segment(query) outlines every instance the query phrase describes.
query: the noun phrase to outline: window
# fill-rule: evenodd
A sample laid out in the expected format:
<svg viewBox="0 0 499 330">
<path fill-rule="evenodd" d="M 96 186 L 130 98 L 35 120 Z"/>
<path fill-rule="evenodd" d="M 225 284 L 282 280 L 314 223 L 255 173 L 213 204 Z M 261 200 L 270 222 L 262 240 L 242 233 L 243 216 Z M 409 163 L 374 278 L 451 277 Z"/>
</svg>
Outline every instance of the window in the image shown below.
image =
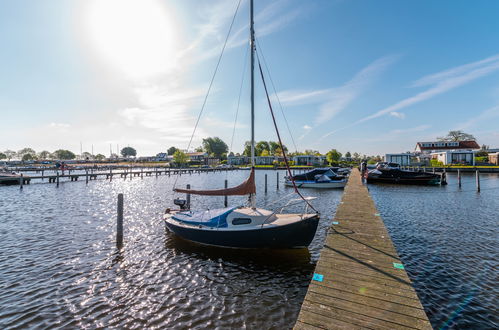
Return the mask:
<svg viewBox="0 0 499 330">
<path fill-rule="evenodd" d="M 249 218 L 235 218 L 232 220 L 232 224 L 235 225 L 240 225 L 249 224 L 251 223 L 251 219 Z"/>
</svg>

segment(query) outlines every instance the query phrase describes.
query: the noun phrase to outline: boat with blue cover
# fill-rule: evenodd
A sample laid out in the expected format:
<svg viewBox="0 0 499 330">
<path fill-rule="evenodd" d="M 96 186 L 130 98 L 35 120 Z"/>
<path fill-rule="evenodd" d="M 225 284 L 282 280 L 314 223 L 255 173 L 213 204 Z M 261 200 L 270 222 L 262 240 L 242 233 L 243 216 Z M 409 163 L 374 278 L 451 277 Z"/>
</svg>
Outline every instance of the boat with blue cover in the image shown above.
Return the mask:
<svg viewBox="0 0 499 330">
<path fill-rule="evenodd" d="M 291 177 L 285 177 L 285 185 L 289 186 L 293 186 L 293 182 L 298 188 L 317 188 L 321 189 L 328 188 L 326 189 L 336 188 L 344 188 L 347 182 L 346 176 L 338 174 L 331 168 L 317 168 L 306 173 L 295 175 Z"/>
</svg>

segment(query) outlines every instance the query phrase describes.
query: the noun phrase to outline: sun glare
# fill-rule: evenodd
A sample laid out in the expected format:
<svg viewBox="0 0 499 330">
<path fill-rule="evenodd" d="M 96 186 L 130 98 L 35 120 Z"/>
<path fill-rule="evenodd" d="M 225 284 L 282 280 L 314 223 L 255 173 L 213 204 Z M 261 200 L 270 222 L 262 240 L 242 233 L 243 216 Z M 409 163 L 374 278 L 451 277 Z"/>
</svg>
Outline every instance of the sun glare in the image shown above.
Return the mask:
<svg viewBox="0 0 499 330">
<path fill-rule="evenodd" d="M 86 18 L 86 24 L 89 36 L 97 51 L 113 65 L 132 77 L 141 78 L 165 72 L 175 66 L 176 48 L 177 43 L 176 39 L 175 26 L 166 8 L 156 0 L 94 0 L 88 3 Z"/>
</svg>

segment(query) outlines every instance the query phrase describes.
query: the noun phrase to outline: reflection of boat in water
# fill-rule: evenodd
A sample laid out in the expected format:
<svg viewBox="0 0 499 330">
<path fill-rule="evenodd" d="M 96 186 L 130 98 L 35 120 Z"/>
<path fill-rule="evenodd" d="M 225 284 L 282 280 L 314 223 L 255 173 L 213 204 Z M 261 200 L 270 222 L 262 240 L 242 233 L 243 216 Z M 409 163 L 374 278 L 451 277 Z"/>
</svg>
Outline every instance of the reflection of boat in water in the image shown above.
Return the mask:
<svg viewBox="0 0 499 330">
<path fill-rule="evenodd" d="M 447 184 L 446 181 L 445 173 L 439 174 L 415 171 L 401 170 L 399 164 L 394 163 L 379 162 L 375 169 L 367 171 L 364 175 L 368 183 L 386 183 L 405 184 L 428 185 L 443 185 Z"/>
<path fill-rule="evenodd" d="M 291 178 L 292 177 L 285 177 L 285 185 L 290 186 L 294 185 L 291 179 L 293 179 L 296 185 L 301 188 L 344 188 L 347 182 L 347 178 L 343 175 L 336 173 L 339 172 L 344 173 L 348 173 L 339 168 L 317 168 L 313 170 L 306 173 L 295 175 Z"/>
<path fill-rule="evenodd" d="M 248 207 L 239 206 L 201 211 L 191 211 L 187 201 L 178 199 L 173 202 L 181 208 L 175 212 L 167 209 L 164 218 L 166 226 L 173 232 L 184 239 L 208 245 L 236 248 L 290 248 L 307 247 L 312 241 L 315 235 L 319 220 L 319 212 L 307 213 L 307 211 L 314 208 L 309 202 L 310 198 L 304 198 L 295 186 L 295 192 L 301 197 L 300 202 L 305 202 L 303 213 L 290 214 L 281 212 L 289 203 L 282 208 L 280 213 L 256 207 L 254 119 L 251 123 L 251 171 L 247 180 L 236 187 L 214 190 L 206 190 L 174 189 L 177 193 L 193 194 L 209 196 L 220 196 L 249 195 Z M 251 117 L 254 118 L 254 56 L 256 51 L 253 24 L 253 0 L 250 0 L 250 43 L 251 55 L 250 59 L 251 71 Z M 284 147 L 280 138 L 265 83 L 263 72 L 258 62 L 270 110 L 288 172 L 291 175 Z"/>
</svg>

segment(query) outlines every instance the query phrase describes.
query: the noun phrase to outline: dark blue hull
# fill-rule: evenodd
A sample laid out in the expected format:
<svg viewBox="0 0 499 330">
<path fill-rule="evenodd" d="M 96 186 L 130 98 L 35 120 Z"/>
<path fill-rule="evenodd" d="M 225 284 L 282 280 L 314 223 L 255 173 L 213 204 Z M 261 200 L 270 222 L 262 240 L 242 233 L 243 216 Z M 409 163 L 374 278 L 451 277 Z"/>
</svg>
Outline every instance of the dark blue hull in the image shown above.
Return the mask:
<svg viewBox="0 0 499 330">
<path fill-rule="evenodd" d="M 168 221 L 165 221 L 166 226 L 173 232 L 182 238 L 191 241 L 202 244 L 225 247 L 236 248 L 294 248 L 307 247 L 311 242 L 315 235 L 319 220 L 319 215 L 310 218 L 286 225 L 249 230 L 209 230 L 192 227 L 186 227 L 177 225 Z"/>
</svg>

